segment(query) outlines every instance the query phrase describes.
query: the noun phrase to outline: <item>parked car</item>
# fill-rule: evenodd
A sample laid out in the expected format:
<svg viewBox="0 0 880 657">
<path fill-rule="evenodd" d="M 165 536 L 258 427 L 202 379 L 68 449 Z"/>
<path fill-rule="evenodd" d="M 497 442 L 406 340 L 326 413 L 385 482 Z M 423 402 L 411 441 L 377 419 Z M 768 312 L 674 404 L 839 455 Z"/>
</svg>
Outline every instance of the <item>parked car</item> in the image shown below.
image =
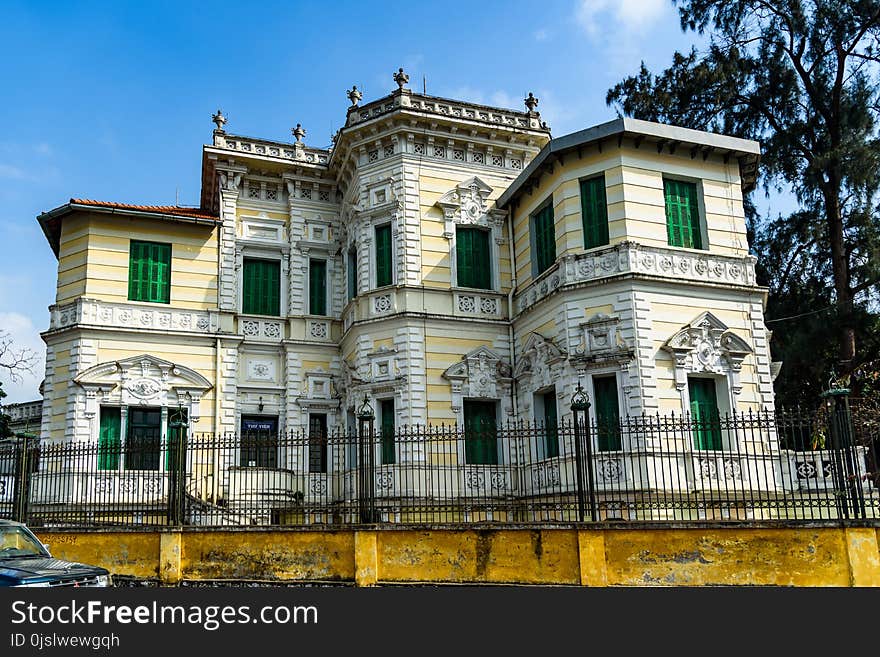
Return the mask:
<svg viewBox="0 0 880 657">
<path fill-rule="evenodd" d="M 47 547 L 22 523 L 4 520 L 0 520 L 0 587 L 8 586 L 17 587 L 107 587 L 112 586 L 112 576 L 106 568 L 61 560 L 52 557 Z"/>
</svg>

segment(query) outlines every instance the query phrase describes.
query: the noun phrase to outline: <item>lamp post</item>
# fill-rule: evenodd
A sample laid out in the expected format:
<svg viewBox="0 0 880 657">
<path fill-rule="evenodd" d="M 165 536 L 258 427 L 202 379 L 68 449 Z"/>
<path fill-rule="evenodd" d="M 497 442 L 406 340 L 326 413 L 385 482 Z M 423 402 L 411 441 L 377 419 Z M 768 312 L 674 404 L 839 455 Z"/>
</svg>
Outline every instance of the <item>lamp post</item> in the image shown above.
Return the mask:
<svg viewBox="0 0 880 657">
<path fill-rule="evenodd" d="M 857 456 L 854 444 L 849 398 L 850 389 L 838 386 L 833 372 L 827 389 L 821 395 L 826 401 L 829 412 L 829 423 L 830 445 L 833 461 L 833 475 L 837 497 L 838 512 L 845 518 L 849 518 L 851 510 L 854 516 L 866 518 L 865 502 L 860 480 L 860 469 L 856 460 Z"/>
<path fill-rule="evenodd" d="M 359 490 L 358 503 L 360 522 L 375 522 L 374 469 L 374 463 L 375 457 L 373 445 L 375 413 L 365 393 L 363 403 L 357 412 L 358 428 L 359 456 L 358 460 L 359 466 Z"/>
<path fill-rule="evenodd" d="M 584 468 L 583 461 L 584 450 L 586 454 L 586 485 L 589 496 L 590 506 L 590 517 L 593 522 L 598 520 L 592 472 L 592 451 L 589 419 L 588 414 L 590 403 L 588 397 L 579 381 L 576 390 L 572 398 L 571 405 L 574 421 L 576 480 L 576 487 L 578 506 L 578 515 L 580 522 L 585 520 Z"/>
</svg>

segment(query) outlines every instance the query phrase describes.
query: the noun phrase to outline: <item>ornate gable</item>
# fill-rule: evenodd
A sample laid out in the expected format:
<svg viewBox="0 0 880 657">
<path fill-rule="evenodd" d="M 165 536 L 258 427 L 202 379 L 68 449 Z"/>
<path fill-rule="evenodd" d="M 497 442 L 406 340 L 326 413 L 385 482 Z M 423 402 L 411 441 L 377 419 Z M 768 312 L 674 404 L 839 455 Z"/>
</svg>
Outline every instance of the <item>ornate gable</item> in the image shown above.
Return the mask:
<svg viewBox="0 0 880 657">
<path fill-rule="evenodd" d="M 738 394 L 740 390 L 738 375 L 743 361 L 753 350 L 744 339 L 734 333 L 719 319 L 708 311 L 702 313 L 689 324 L 681 329 L 666 342 L 662 348 L 673 355 L 675 362 L 676 384 L 679 388 L 685 386 L 687 373 L 709 372 L 714 374 L 733 375 L 733 393 Z"/>
<path fill-rule="evenodd" d="M 495 220 L 495 211 L 489 210 L 488 197 L 494 189 L 476 177 L 471 177 L 444 194 L 436 203 L 443 210 L 445 221 L 444 235 L 448 240 L 454 235 L 455 224 L 469 224 L 490 227 L 490 222 Z"/>
<path fill-rule="evenodd" d="M 553 341 L 536 332 L 531 332 L 526 340 L 521 356 L 518 361 L 513 377 L 518 381 L 529 379 L 530 384 L 529 388 L 536 390 L 551 385 L 554 379 L 554 373 L 558 374 L 556 365 L 563 362 L 568 356 L 555 345 Z"/>
<path fill-rule="evenodd" d="M 485 346 L 481 346 L 469 352 L 458 362 L 452 365 L 443 373 L 443 377 L 451 382 L 453 397 L 453 410 L 459 410 L 464 397 L 472 398 L 499 399 L 508 394 L 511 386 L 511 366 L 492 350 Z"/>
<path fill-rule="evenodd" d="M 170 407 L 185 406 L 189 408 L 191 422 L 198 422 L 200 398 L 213 385 L 203 376 L 190 368 L 145 354 L 116 361 L 101 363 L 82 372 L 74 380 L 86 393 L 86 414 L 95 413 L 100 402 L 132 406 L 161 406 Z"/>
</svg>

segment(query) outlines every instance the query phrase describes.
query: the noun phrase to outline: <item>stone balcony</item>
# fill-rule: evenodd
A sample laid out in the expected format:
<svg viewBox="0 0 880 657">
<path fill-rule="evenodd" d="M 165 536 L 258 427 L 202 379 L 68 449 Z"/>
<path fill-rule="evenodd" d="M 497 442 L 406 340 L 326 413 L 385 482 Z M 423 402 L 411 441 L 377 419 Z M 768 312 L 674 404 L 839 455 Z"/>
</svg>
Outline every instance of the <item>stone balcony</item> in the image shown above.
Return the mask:
<svg viewBox="0 0 880 657">
<path fill-rule="evenodd" d="M 697 251 L 649 246 L 629 241 L 625 241 L 609 247 L 564 256 L 515 296 L 515 307 L 520 314 L 557 290 L 570 286 L 626 275 L 630 275 L 684 283 L 703 283 L 752 287 L 756 285 L 755 276 L 755 258 L 749 255 L 741 256 L 730 256 L 715 254 L 709 251 Z"/>
</svg>

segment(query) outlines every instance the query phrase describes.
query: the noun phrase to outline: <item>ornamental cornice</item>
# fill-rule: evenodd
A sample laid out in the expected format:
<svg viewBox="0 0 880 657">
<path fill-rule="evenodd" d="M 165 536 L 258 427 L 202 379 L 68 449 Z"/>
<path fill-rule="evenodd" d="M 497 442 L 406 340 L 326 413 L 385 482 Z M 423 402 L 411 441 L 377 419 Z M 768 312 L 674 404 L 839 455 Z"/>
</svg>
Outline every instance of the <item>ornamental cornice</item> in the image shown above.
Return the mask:
<svg viewBox="0 0 880 657">
<path fill-rule="evenodd" d="M 643 245 L 635 242 L 627 241 L 612 246 L 583 253 L 563 256 L 557 263 L 516 296 L 516 307 L 519 312 L 526 310 L 542 299 L 560 288 L 623 275 L 634 275 L 647 278 L 685 283 L 701 283 L 755 287 L 755 257 L 750 255 L 732 256 Z"/>
<path fill-rule="evenodd" d="M 353 211 L 357 219 L 372 219 L 376 217 L 387 216 L 393 215 L 402 210 L 402 202 L 395 198 L 385 203 L 373 206 L 369 208 L 361 209 L 354 207 Z"/>
<path fill-rule="evenodd" d="M 70 328 L 78 326 L 95 326 L 101 328 L 153 330 L 163 332 L 179 332 L 209 334 L 216 331 L 218 322 L 216 314 L 208 311 L 197 311 L 167 307 L 142 306 L 134 304 L 116 303 L 81 298 L 69 304 L 50 307 L 50 331 Z"/>
<path fill-rule="evenodd" d="M 331 151 L 323 149 L 308 147 L 300 143 L 278 142 L 226 134 L 222 145 L 216 144 L 208 148 L 223 152 L 233 152 L 240 156 L 280 160 L 285 161 L 294 161 L 308 165 L 321 165 L 325 167 L 329 161 Z"/>
</svg>

